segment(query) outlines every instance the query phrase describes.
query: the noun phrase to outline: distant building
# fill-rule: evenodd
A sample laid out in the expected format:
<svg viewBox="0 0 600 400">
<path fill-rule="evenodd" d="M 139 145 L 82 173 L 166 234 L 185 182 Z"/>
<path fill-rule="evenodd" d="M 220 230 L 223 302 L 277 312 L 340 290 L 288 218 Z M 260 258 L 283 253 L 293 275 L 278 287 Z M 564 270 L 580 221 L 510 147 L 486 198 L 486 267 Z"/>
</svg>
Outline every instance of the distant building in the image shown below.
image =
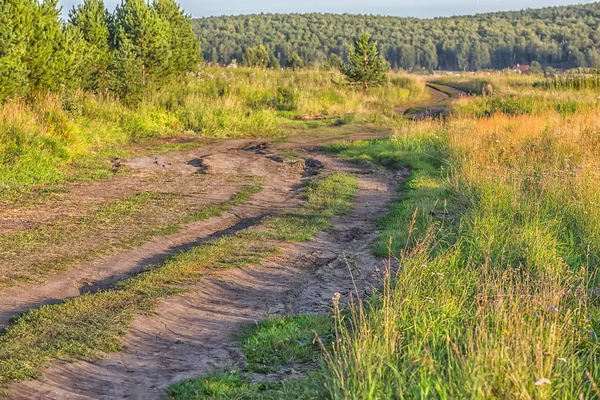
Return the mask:
<svg viewBox="0 0 600 400">
<path fill-rule="evenodd" d="M 522 65 L 518 64 L 512 67 L 512 71 L 516 73 L 521 73 L 528 72 L 530 69 L 530 65 Z"/>
</svg>

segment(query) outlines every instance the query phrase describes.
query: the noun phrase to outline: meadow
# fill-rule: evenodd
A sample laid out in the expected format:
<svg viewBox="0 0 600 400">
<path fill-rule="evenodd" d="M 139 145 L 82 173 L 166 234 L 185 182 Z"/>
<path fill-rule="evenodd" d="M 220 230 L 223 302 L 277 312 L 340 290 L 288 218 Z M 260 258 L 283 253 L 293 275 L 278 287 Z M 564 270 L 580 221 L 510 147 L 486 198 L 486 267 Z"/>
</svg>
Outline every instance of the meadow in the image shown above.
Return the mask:
<svg viewBox="0 0 600 400">
<path fill-rule="evenodd" d="M 600 125 L 598 91 L 585 86 L 559 87 L 540 76 L 485 75 L 435 80 L 479 95 L 456 100 L 447 119 L 395 123 L 389 139 L 348 142 L 326 146 L 333 155 L 356 162 L 369 162 L 387 168 L 410 165 L 412 174 L 400 189 L 400 198 L 379 222 L 380 235 L 373 248 L 378 255 L 400 262 L 397 269 L 390 268 L 378 291 L 369 298 L 353 297 L 347 307 L 340 306 L 340 297 L 333 299 L 333 320 L 328 331 L 313 321 L 314 333 L 322 336 L 322 369 L 308 381 L 272 384 L 250 384 L 239 373 L 220 375 L 182 383 L 171 390 L 172 398 L 259 398 L 410 399 L 414 398 L 599 399 L 600 295 L 598 273 L 600 233 L 599 183 Z M 292 327 L 299 322 L 283 320 L 270 324 Z M 277 332 L 282 342 L 289 336 L 282 327 Z"/>
<path fill-rule="evenodd" d="M 323 149 L 334 157 L 383 169 L 410 168 L 410 176 L 398 185 L 398 197 L 378 221 L 373 253 L 388 261 L 386 275 L 371 297 L 332 298 L 332 315 L 289 315 L 267 319 L 241 332 L 238 345 L 248 361 L 248 366 L 176 383 L 167 390 L 172 399 L 388 399 L 432 398 L 437 399 L 600 399 L 600 281 L 597 274 L 600 261 L 600 99 L 593 73 L 551 76 L 493 73 L 417 78 L 390 72 L 387 85 L 365 93 L 343 85 L 338 72 L 309 70 L 285 71 L 207 67 L 148 95 L 141 104 L 129 108 L 113 98 L 76 91 L 7 102 L 0 107 L 0 185 L 4 201 L 19 199 L 28 191 L 49 190 L 57 185 L 114 177 L 111 160 L 146 151 L 171 151 L 203 144 L 205 139 L 254 138 L 280 142 L 299 135 L 333 134 L 341 127 L 358 131 L 374 128 L 389 130 L 390 137 L 329 144 Z M 256 228 L 223 237 L 163 261 L 145 273 L 124 280 L 110 289 L 30 311 L 17 319 L 0 335 L 0 383 L 32 378 L 46 361 L 122 350 L 120 339 L 136 315 L 154 307 L 162 298 L 182 293 L 181 285 L 200 281 L 199 269 L 222 269 L 257 264 L 281 250 L 267 244 L 306 241 L 332 226 L 331 218 L 350 212 L 358 187 L 356 176 L 340 173 L 314 180 L 303 188 L 303 206 L 288 214 L 268 218 Z M 426 79 L 470 93 L 452 101 L 446 117 L 411 121 L 403 118 L 398 109 L 427 102 Z M 252 374 L 276 372 L 291 362 L 311 365 L 305 378 L 255 382 Z M 228 201 L 205 210 L 197 219 L 210 218 L 247 201 L 263 187 L 255 184 Z M 187 139 L 165 145 L 165 138 Z"/>
<path fill-rule="evenodd" d="M 0 191 L 15 196 L 14 192 L 49 185 L 106 178 L 113 176 L 111 160 L 131 155 L 134 148 L 165 137 L 182 137 L 194 142 L 203 137 L 218 138 L 275 138 L 320 126 L 359 124 L 381 125 L 396 118 L 395 108 L 426 99 L 427 95 L 423 82 L 399 74 L 390 76 L 388 86 L 375 89 L 367 94 L 352 90 L 346 86 L 340 73 L 331 71 L 276 71 L 260 69 L 227 69 L 216 67 L 205 67 L 197 72 L 152 89 L 139 105 L 129 107 L 110 95 L 96 95 L 81 91 L 65 90 L 61 93 L 43 95 L 27 100 L 20 99 L 9 101 L 0 106 Z"/>
<path fill-rule="evenodd" d="M 386 244 L 401 266 L 392 272 L 375 297 L 354 302 L 349 317 L 337 310 L 339 340 L 326 354 L 326 385 L 332 398 L 372 399 L 385 398 L 489 398 L 556 399 L 593 398 L 600 396 L 599 343 L 597 333 L 600 326 L 598 276 L 600 219 L 598 177 L 598 155 L 600 151 L 600 126 L 598 94 L 596 90 L 536 85 L 542 78 L 499 75 L 443 81 L 461 88 L 493 86 L 493 94 L 458 100 L 448 120 L 415 122 L 398 127 L 389 140 L 336 145 L 331 150 L 347 159 L 365 159 L 388 166 L 392 161 L 413 166 L 413 173 L 403 192 L 401 200 L 381 222 L 382 235 L 376 249 L 384 255 Z"/>
</svg>

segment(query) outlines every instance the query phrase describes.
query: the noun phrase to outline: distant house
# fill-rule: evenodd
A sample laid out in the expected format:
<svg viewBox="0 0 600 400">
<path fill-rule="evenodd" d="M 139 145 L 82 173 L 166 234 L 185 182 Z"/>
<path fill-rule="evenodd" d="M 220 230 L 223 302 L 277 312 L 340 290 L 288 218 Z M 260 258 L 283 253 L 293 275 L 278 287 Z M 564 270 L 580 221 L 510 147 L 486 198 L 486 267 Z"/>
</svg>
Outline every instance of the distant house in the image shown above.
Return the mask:
<svg viewBox="0 0 600 400">
<path fill-rule="evenodd" d="M 530 65 L 522 65 L 518 64 L 512 67 L 512 71 L 516 73 L 524 73 L 530 70 Z"/>
</svg>

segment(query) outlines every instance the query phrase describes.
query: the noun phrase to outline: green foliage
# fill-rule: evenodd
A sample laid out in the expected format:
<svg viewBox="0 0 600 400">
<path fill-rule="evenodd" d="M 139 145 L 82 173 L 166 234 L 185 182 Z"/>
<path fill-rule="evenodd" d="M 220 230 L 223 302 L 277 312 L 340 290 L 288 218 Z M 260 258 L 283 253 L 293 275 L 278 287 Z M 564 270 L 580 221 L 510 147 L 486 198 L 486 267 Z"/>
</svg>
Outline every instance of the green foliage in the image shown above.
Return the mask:
<svg viewBox="0 0 600 400">
<path fill-rule="evenodd" d="M 342 72 L 352 84 L 359 84 L 363 86 L 366 92 L 371 86 L 376 86 L 384 84 L 387 80 L 386 74 L 389 68 L 387 63 L 384 58 L 379 55 L 376 42 L 371 41 L 370 35 L 365 33 L 355 40 L 354 45 L 350 50 L 349 57 L 349 65 L 345 65 L 341 70 Z"/>
<path fill-rule="evenodd" d="M 169 26 L 166 21 L 162 20 L 156 10 L 151 7 L 143 0 L 127 0 L 117 7 L 113 19 L 114 45 L 115 49 L 114 64 L 111 79 L 111 86 L 114 91 L 129 102 L 138 101 L 142 93 L 142 89 L 151 83 L 161 81 L 168 77 L 170 72 L 172 52 L 169 41 Z"/>
<path fill-rule="evenodd" d="M 27 50 L 25 33 L 17 28 L 18 21 L 16 16 L 23 11 L 23 2 L 17 3 L 3 1 L 0 5 L 0 102 L 11 96 L 17 96 L 25 94 L 29 88 L 28 71 L 26 66 L 22 61 L 24 54 Z"/>
<path fill-rule="evenodd" d="M 290 69 L 295 70 L 304 67 L 304 60 L 296 53 L 292 53 L 288 59 L 287 62 L 287 68 L 292 68 Z"/>
<path fill-rule="evenodd" d="M 259 45 L 261 46 L 251 47 L 246 50 L 242 58 L 242 65 L 247 67 L 256 68 L 266 68 L 269 66 L 271 59 L 269 53 L 263 45 Z"/>
<path fill-rule="evenodd" d="M 67 41 L 58 17 L 57 0 L 45 0 L 39 3 L 34 0 L 13 0 L 0 4 L 0 99 L 48 90 L 57 90 L 67 77 L 68 63 L 67 49 L 69 44 Z"/>
<path fill-rule="evenodd" d="M 102 0 L 87 0 L 70 11 L 68 24 L 60 21 L 57 0 L 12 0 L 0 4 L 0 101 L 29 94 L 34 95 L 48 91 L 59 92 L 65 87 L 102 93 L 108 88 L 128 103 L 139 103 L 143 94 L 151 86 L 163 83 L 175 75 L 180 75 L 195 68 L 199 54 L 199 42 L 192 29 L 190 20 L 173 0 L 157 0 L 151 7 L 143 0 L 125 0 L 111 16 L 106 9 Z"/>
<path fill-rule="evenodd" d="M 530 69 L 528 72 L 535 75 L 538 75 L 543 73 L 543 68 L 541 64 L 537 61 L 533 61 L 531 64 Z"/>
<path fill-rule="evenodd" d="M 69 14 L 69 25 L 68 27 L 80 33 L 87 46 L 79 51 L 74 53 L 79 57 L 84 58 L 80 71 L 71 75 L 79 75 L 81 80 L 81 88 L 95 92 L 101 92 L 107 88 L 107 76 L 108 70 L 112 62 L 112 57 L 110 45 L 110 16 L 104 5 L 103 0 L 85 0 L 84 2 L 71 10 Z"/>
<path fill-rule="evenodd" d="M 199 60 L 200 52 L 200 44 L 198 39 L 192 29 L 191 18 L 185 14 L 178 4 L 173 0 L 154 0 L 153 7 L 159 18 L 167 23 L 168 27 L 168 39 L 171 51 L 171 55 L 167 69 L 167 75 L 185 73 L 194 69 Z"/>
<path fill-rule="evenodd" d="M 293 53 L 298 53 L 306 64 L 325 66 L 332 53 L 346 60 L 354 38 L 368 31 L 379 44 L 379 49 L 391 66 L 407 70 L 439 68 L 445 70 L 477 70 L 487 68 L 503 69 L 517 64 L 526 65 L 536 60 L 545 66 L 550 65 L 559 68 L 587 66 L 600 67 L 600 37 L 597 33 L 597 21 L 600 16 L 600 3 L 526 10 L 514 12 L 501 12 L 449 18 L 422 19 L 379 16 L 319 14 L 268 14 L 202 18 L 194 20 L 194 29 L 205 45 L 204 59 L 211 60 L 211 48 L 218 49 L 220 62 L 227 65 L 233 59 L 240 59 L 247 48 L 264 42 L 268 52 L 278 58 L 283 66 Z"/>
<path fill-rule="evenodd" d="M 258 372 L 276 372 L 280 366 L 291 363 L 305 363 L 313 361 L 316 357 L 320 346 L 317 340 L 317 336 L 323 338 L 329 334 L 333 327 L 331 318 L 325 316 L 304 314 L 302 315 L 268 319 L 257 324 L 244 332 L 244 338 L 240 345 L 249 363 L 248 370 Z"/>
</svg>

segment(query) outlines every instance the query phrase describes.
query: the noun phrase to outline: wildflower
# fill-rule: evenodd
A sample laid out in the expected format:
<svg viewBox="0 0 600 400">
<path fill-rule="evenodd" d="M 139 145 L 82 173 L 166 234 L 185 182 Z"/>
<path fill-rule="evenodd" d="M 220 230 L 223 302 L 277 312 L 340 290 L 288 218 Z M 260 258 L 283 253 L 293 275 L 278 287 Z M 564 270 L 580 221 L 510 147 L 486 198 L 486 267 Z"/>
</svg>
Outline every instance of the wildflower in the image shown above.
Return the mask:
<svg viewBox="0 0 600 400">
<path fill-rule="evenodd" d="M 559 312 L 559 309 L 555 306 L 553 306 L 549 304 L 546 305 L 547 310 L 557 312 Z"/>
<path fill-rule="evenodd" d="M 535 385 L 536 386 L 541 386 L 545 384 L 551 384 L 551 381 L 549 379 L 545 378 L 540 378 L 536 380 Z"/>
</svg>

